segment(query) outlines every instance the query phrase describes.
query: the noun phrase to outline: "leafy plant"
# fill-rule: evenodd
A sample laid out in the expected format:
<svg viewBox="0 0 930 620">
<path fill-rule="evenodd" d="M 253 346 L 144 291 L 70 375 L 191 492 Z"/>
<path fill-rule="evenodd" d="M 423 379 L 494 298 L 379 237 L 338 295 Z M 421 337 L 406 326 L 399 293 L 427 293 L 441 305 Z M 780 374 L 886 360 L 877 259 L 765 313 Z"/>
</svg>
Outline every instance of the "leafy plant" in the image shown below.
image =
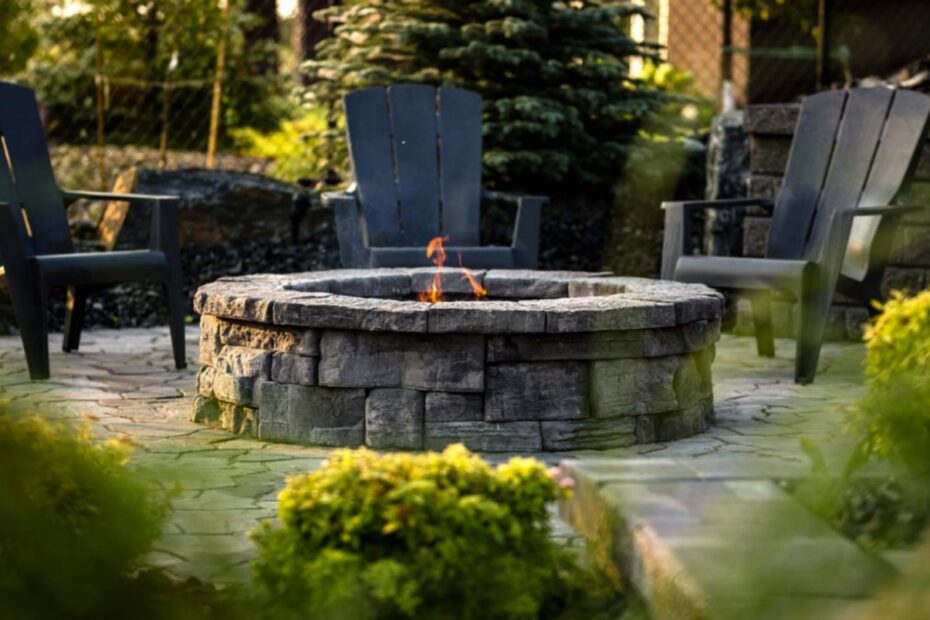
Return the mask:
<svg viewBox="0 0 930 620">
<path fill-rule="evenodd" d="M 131 477 L 123 466 L 128 456 L 127 448 L 118 442 L 93 443 L 86 430 L 73 431 L 66 426 L 47 423 L 38 418 L 0 412 L 0 616 L 9 618 L 104 617 L 115 612 L 127 600 L 117 593 L 128 587 L 130 572 L 138 567 L 139 557 L 147 551 L 159 533 L 166 507 L 151 497 L 148 488 Z"/>
<path fill-rule="evenodd" d="M 517 457 L 495 469 L 457 444 L 440 453 L 379 455 L 366 449 L 335 451 L 320 471 L 291 478 L 278 500 L 279 525 L 267 523 L 254 534 L 260 557 L 253 565 L 256 580 L 271 605 L 277 605 L 299 618 L 312 609 L 316 618 L 524 618 L 551 617 L 567 603 L 573 591 L 569 577 L 577 570 L 569 553 L 551 540 L 546 506 L 565 492 L 538 461 Z"/>
<path fill-rule="evenodd" d="M 294 182 L 301 178 L 322 178 L 330 168 L 336 169 L 344 166 L 332 159 L 337 155 L 331 143 L 335 138 L 333 134 L 340 132 L 339 128 L 330 129 L 326 110 L 319 106 L 313 106 L 299 119 L 283 121 L 280 127 L 272 132 L 264 133 L 252 127 L 237 129 L 231 132 L 242 154 L 271 160 L 275 163 L 269 173 L 278 179 Z"/>
<path fill-rule="evenodd" d="M 485 102 L 484 137 L 484 171 L 490 185 L 546 193 L 554 198 L 583 194 L 583 200 L 607 205 L 612 185 L 623 169 L 629 146 L 648 117 L 668 100 L 663 92 L 628 77 L 627 59 L 630 55 L 655 56 L 654 48 L 632 41 L 620 26 L 623 19 L 644 9 L 625 5 L 608 6 L 589 0 L 556 3 L 549 0 L 500 1 L 496 0 L 411 0 L 403 2 L 349 0 L 317 14 L 336 26 L 335 35 L 318 45 L 316 60 L 306 64 L 310 76 L 309 95 L 323 103 L 335 103 L 349 90 L 367 86 L 407 82 L 454 85 L 480 92 Z"/>
<path fill-rule="evenodd" d="M 881 314 L 867 330 L 865 338 L 867 347 L 867 394 L 853 411 L 850 419 L 852 427 L 859 435 L 865 448 L 869 453 L 890 459 L 903 465 L 913 474 L 923 477 L 930 476 L 930 291 L 925 291 L 913 297 L 907 297 L 900 293 L 894 293 L 889 301 L 883 305 Z"/>
</svg>

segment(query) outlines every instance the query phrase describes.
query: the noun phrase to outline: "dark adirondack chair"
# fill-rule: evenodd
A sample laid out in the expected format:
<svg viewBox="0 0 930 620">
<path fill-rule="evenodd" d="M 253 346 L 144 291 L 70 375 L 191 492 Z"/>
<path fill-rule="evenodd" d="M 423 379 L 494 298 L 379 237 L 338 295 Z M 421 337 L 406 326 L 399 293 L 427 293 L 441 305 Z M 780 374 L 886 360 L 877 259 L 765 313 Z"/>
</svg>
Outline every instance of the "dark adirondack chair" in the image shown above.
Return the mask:
<svg viewBox="0 0 930 620">
<path fill-rule="evenodd" d="M 447 250 L 452 257 L 460 253 L 464 266 L 480 268 L 534 268 L 537 262 L 541 208 L 547 199 L 542 197 L 483 192 L 481 187 L 482 123 L 482 100 L 478 94 L 461 89 L 405 84 L 356 90 L 344 97 L 347 130 L 356 183 L 351 192 L 324 194 L 323 203 L 334 209 L 342 264 L 348 268 L 417 266 L 430 264 L 424 250 L 433 237 L 448 236 Z M 489 201 L 501 201 L 517 206 L 516 224 L 511 247 L 479 246 L 480 206 Z"/>
<path fill-rule="evenodd" d="M 0 253 L 32 380 L 47 379 L 49 375 L 47 300 L 49 290 L 54 287 L 67 287 L 67 312 L 63 348 L 67 352 L 78 349 L 88 292 L 97 286 L 137 280 L 158 280 L 165 286 L 170 314 L 170 325 L 175 362 L 178 368 L 185 367 L 184 316 L 178 230 L 178 203 L 176 197 L 131 195 L 59 190 L 54 178 L 34 92 L 22 86 L 0 82 L 0 134 L 3 158 L 0 162 Z M 75 253 L 66 214 L 66 206 L 79 199 L 108 199 L 151 204 L 153 213 L 150 250 Z"/>
<path fill-rule="evenodd" d="M 750 295 L 759 355 L 774 356 L 771 316 L 771 291 L 792 295 L 800 304 L 795 378 L 798 383 L 810 383 L 815 375 L 826 322 L 834 290 L 866 303 L 880 298 L 880 284 L 890 242 L 901 216 L 920 207 L 891 206 L 910 180 L 924 140 L 930 116 L 930 97 L 915 92 L 882 88 L 861 88 L 848 91 L 825 92 L 808 97 L 802 107 L 782 189 L 774 200 L 741 200 L 664 203 L 666 217 L 662 278 L 754 292 Z M 741 209 L 753 206 L 766 208 L 773 213 L 766 258 L 692 256 L 693 214 L 704 209 Z"/>
</svg>

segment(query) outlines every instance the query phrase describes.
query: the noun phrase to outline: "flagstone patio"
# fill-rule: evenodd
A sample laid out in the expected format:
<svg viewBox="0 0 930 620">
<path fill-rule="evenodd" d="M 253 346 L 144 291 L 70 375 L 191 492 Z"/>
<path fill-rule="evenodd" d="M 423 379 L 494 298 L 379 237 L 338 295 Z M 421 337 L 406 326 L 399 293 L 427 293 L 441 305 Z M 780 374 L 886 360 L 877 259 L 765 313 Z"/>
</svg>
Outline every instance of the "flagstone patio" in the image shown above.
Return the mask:
<svg viewBox="0 0 930 620">
<path fill-rule="evenodd" d="M 0 337 L 0 397 L 19 409 L 39 409 L 44 416 L 87 422 L 100 438 L 121 437 L 137 446 L 132 465 L 157 486 L 174 491 L 174 513 L 151 562 L 185 573 L 228 583 L 243 578 L 252 549 L 246 533 L 260 520 L 273 515 L 276 493 L 287 475 L 315 469 L 326 457 L 329 450 L 258 441 L 203 427 L 188 421 L 196 364 L 192 358 L 189 371 L 174 371 L 166 328 L 88 331 L 79 354 L 52 353 L 52 380 L 39 383 L 29 382 L 18 337 Z M 719 344 L 714 369 L 717 424 L 706 433 L 673 443 L 639 445 L 613 450 L 538 455 L 551 463 L 575 457 L 622 467 L 626 478 L 667 480 L 668 468 L 686 468 L 688 477 L 705 480 L 735 481 L 784 479 L 806 473 L 810 467 L 799 446 L 801 436 L 811 437 L 838 460 L 849 440 L 842 436 L 843 410 L 863 392 L 861 367 L 864 350 L 859 344 L 826 344 L 820 373 L 814 386 L 794 385 L 790 342 L 778 342 L 780 355 L 772 360 L 756 357 L 753 339 L 725 336 Z M 188 328 L 188 351 L 197 352 L 198 328 Z M 52 336 L 52 351 L 60 351 L 60 334 Z"/>
</svg>

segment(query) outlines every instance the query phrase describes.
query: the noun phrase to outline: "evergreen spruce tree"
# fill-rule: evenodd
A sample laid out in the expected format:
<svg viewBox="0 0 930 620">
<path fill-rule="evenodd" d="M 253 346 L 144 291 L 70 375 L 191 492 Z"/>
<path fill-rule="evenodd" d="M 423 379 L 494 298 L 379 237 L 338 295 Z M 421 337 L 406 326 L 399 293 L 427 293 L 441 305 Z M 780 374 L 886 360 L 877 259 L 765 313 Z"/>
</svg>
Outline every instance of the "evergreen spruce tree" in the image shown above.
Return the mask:
<svg viewBox="0 0 930 620">
<path fill-rule="evenodd" d="M 354 88 L 402 82 L 454 85 L 479 92 L 485 101 L 484 162 L 486 180 L 491 186 L 547 193 L 551 196 L 608 204 L 612 187 L 621 174 L 631 142 L 651 115 L 669 100 L 666 94 L 629 78 L 627 60 L 632 55 L 654 56 L 656 49 L 635 43 L 625 33 L 622 24 L 637 9 L 612 3 L 587 0 L 348 0 L 317 14 L 335 25 L 335 35 L 319 44 L 316 59 L 306 64 L 310 80 L 309 95 L 316 100 L 336 105 L 340 97 Z"/>
</svg>

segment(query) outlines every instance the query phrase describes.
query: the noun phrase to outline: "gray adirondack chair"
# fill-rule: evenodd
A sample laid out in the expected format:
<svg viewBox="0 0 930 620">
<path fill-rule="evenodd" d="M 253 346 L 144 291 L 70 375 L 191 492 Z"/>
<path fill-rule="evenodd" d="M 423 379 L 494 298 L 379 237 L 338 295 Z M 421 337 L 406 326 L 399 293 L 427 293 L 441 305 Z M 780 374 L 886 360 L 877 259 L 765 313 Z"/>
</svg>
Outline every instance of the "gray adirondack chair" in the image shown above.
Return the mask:
<svg viewBox="0 0 930 620">
<path fill-rule="evenodd" d="M 460 253 L 464 266 L 479 268 L 534 268 L 537 262 L 541 208 L 547 199 L 543 197 L 481 192 L 482 100 L 478 94 L 461 89 L 408 84 L 353 90 L 344 98 L 349 145 L 356 183 L 348 193 L 323 194 L 323 204 L 334 209 L 342 264 L 346 268 L 420 266 L 431 265 L 424 250 L 433 237 L 448 236 L 446 247 L 450 257 Z M 489 201 L 503 201 L 517 206 L 516 223 L 511 247 L 479 246 L 480 205 Z"/>
<path fill-rule="evenodd" d="M 771 316 L 771 291 L 780 291 L 794 296 L 800 304 L 795 378 L 798 383 L 809 383 L 814 379 L 830 304 L 835 290 L 866 303 L 880 298 L 880 282 L 894 230 L 902 216 L 921 207 L 891 206 L 909 181 L 925 138 L 930 114 L 930 97 L 915 92 L 882 88 L 861 88 L 848 91 L 825 92 L 808 97 L 803 103 L 782 189 L 774 200 L 693 201 L 663 204 L 666 218 L 662 268 L 662 278 L 704 283 L 714 287 L 753 291 L 751 301 L 759 355 L 774 356 Z M 692 256 L 693 215 L 702 209 L 742 209 L 752 206 L 764 207 L 773 213 L 766 258 Z"/>
<path fill-rule="evenodd" d="M 178 368 L 185 367 L 184 316 L 178 230 L 178 203 L 176 197 L 114 194 L 60 190 L 55 181 L 35 96 L 31 89 L 0 81 L 0 145 L 3 157 L 0 164 L 0 255 L 23 344 L 31 378 L 36 380 L 49 378 L 47 311 L 48 290 L 54 287 L 67 287 L 67 311 L 63 348 L 67 352 L 78 349 L 88 293 L 93 287 L 135 280 L 158 280 L 164 285 L 170 313 L 170 326 L 175 363 Z M 75 254 L 66 213 L 67 205 L 79 199 L 117 199 L 128 203 L 151 203 L 153 214 L 150 249 Z"/>
</svg>

